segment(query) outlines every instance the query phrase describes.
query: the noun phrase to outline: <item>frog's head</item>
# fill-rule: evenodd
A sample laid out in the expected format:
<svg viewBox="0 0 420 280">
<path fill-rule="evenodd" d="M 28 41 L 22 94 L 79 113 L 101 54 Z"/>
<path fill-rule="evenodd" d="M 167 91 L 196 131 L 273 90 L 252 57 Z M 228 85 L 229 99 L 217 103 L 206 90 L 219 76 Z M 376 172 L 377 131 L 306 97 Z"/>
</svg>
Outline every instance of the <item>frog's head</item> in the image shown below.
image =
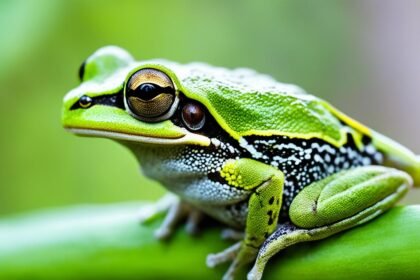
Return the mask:
<svg viewBox="0 0 420 280">
<path fill-rule="evenodd" d="M 110 46 L 99 49 L 84 62 L 79 71 L 81 84 L 65 96 L 62 120 L 64 127 L 78 135 L 96 136 L 141 143 L 172 144 L 194 144 L 206 146 L 210 145 L 210 138 L 202 132 L 207 126 L 206 117 L 207 111 L 203 106 L 191 99 L 185 97 L 182 93 L 180 83 L 173 71 L 168 66 L 169 62 L 157 61 L 135 62 L 129 53 L 120 48 Z"/>
<path fill-rule="evenodd" d="M 336 111 L 323 101 L 304 92 L 296 86 L 277 82 L 269 76 L 260 74 L 248 69 L 239 69 L 231 70 L 200 63 L 181 64 L 164 60 L 136 61 L 123 49 L 116 47 L 105 47 L 98 50 L 83 63 L 80 69 L 81 84 L 64 97 L 63 125 L 76 134 L 111 138 L 119 140 L 141 143 L 168 144 L 189 144 L 205 146 L 211 145 L 213 137 L 223 135 L 240 142 L 241 138 L 252 135 L 261 135 L 265 136 L 278 135 L 303 138 L 319 137 L 338 146 L 344 141 L 348 131 L 343 129 Z"/>
</svg>

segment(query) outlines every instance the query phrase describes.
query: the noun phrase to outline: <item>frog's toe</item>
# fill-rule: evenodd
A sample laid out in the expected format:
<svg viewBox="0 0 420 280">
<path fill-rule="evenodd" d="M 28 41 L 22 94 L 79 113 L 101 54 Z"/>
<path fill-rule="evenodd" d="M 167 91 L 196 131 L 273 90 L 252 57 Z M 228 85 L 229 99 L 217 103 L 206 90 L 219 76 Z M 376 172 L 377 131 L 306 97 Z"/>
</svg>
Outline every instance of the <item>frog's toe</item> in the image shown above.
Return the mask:
<svg viewBox="0 0 420 280">
<path fill-rule="evenodd" d="M 155 237 L 162 240 L 171 237 L 176 228 L 188 215 L 190 208 L 190 206 L 179 200 L 177 200 L 170 206 L 168 211 L 162 223 L 159 228 L 155 232 Z"/>
<path fill-rule="evenodd" d="M 247 275 L 247 280 L 260 280 L 262 277 L 262 271 L 258 270 L 258 267 L 256 266 L 255 265 Z"/>
<path fill-rule="evenodd" d="M 224 280 L 230 280 L 237 279 L 238 277 L 238 273 L 243 267 L 243 263 L 237 258 L 235 258 L 235 259 L 231 264 L 229 268 L 222 278 Z"/>
<path fill-rule="evenodd" d="M 155 220 L 170 209 L 174 204 L 178 203 L 178 199 L 175 195 L 168 193 L 153 204 L 151 204 L 146 207 L 142 207 L 140 213 L 138 213 L 138 216 L 140 223 L 145 224 L 149 223 Z"/>
<path fill-rule="evenodd" d="M 206 262 L 207 266 L 212 268 L 223 263 L 230 262 L 228 261 L 233 261 L 237 255 L 241 247 L 241 242 L 238 242 L 223 251 L 215 254 L 209 254 L 207 257 Z"/>
<path fill-rule="evenodd" d="M 186 228 L 186 232 L 191 235 L 195 235 L 199 233 L 200 229 L 200 224 L 204 217 L 204 215 L 201 211 L 194 209 L 190 209 L 189 213 L 188 214 L 188 219 L 185 228 Z"/>
<path fill-rule="evenodd" d="M 167 227 L 159 227 L 158 229 L 154 231 L 154 237 L 157 239 L 161 240 L 165 240 L 169 238 L 172 235 L 173 231 Z"/>
<path fill-rule="evenodd" d="M 187 219 L 186 225 L 186 229 L 187 233 L 193 235 L 199 232 L 199 227 L 200 223 L 204 216 L 204 214 L 187 203 L 184 202 L 175 197 L 175 199 L 171 196 L 172 197 L 169 201 L 166 197 L 164 202 L 157 202 L 163 205 L 160 208 L 166 207 L 167 213 L 160 227 L 156 230 L 154 234 L 156 238 L 162 240 L 170 238 L 178 226 Z M 164 211 L 161 209 L 160 213 Z"/>
<path fill-rule="evenodd" d="M 228 270 L 224 275 L 222 278 L 222 280 L 234 280 L 235 278 L 235 272 L 237 271 L 232 270 Z"/>
</svg>

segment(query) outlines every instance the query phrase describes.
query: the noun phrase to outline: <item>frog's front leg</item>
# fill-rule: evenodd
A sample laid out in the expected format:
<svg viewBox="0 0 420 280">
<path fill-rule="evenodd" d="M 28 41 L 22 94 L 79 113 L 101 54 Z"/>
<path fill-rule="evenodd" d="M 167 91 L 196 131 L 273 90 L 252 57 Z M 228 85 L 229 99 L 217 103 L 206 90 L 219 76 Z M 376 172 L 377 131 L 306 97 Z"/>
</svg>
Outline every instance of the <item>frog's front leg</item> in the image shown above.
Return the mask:
<svg viewBox="0 0 420 280">
<path fill-rule="evenodd" d="M 412 178 L 404 172 L 389 168 L 377 166 L 367 166 L 341 172 L 314 183 L 304 188 L 294 199 L 289 210 L 290 221 L 294 224 L 285 224 L 280 226 L 264 243 L 261 247 L 255 265 L 248 275 L 248 279 L 260 279 L 267 261 L 279 251 L 289 246 L 300 242 L 318 240 L 339 232 L 361 224 L 381 214 L 397 202 L 407 191 L 412 184 Z"/>
<path fill-rule="evenodd" d="M 249 263 L 254 261 L 260 247 L 264 241 L 277 227 L 278 216 L 280 211 L 283 190 L 284 176 L 278 169 L 251 159 L 228 160 L 222 168 L 221 175 L 229 185 L 234 187 L 252 191 L 248 204 L 248 211 L 246 223 L 245 234 L 243 241 L 236 244 L 219 254 L 211 255 L 207 258 L 207 265 L 213 266 L 225 261 L 235 258 L 223 279 L 232 279 L 239 268 Z"/>
</svg>

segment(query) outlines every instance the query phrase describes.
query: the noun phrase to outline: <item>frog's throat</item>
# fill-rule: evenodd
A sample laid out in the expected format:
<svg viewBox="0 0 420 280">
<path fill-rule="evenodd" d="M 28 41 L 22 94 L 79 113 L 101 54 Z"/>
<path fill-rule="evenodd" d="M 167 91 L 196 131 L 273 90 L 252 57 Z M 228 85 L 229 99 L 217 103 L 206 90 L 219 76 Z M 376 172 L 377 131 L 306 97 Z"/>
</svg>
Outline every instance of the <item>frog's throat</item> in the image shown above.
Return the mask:
<svg viewBox="0 0 420 280">
<path fill-rule="evenodd" d="M 141 143 L 151 144 L 172 145 L 192 144 L 204 146 L 210 146 L 211 142 L 209 138 L 205 136 L 193 133 L 188 133 L 180 137 L 176 138 L 163 138 L 140 135 L 129 134 L 117 132 L 102 130 L 91 129 L 77 128 L 69 128 L 68 126 L 67 130 L 77 135 L 84 136 L 97 137 L 110 138 L 116 140 L 127 141 Z"/>
</svg>

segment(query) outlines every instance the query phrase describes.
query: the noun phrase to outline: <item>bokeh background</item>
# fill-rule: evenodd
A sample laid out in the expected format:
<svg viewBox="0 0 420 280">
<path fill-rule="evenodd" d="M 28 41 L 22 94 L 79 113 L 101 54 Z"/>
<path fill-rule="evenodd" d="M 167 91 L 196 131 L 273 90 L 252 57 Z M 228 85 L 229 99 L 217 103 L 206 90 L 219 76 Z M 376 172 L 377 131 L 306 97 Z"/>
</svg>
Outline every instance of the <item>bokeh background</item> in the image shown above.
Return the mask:
<svg viewBox="0 0 420 280">
<path fill-rule="evenodd" d="M 320 2 L 311 0 L 269 1 L 162 1 L 88 1 L 84 0 L 62 1 L 0 0 L 0 215 L 73 204 L 98 203 L 133 200 L 155 199 L 165 191 L 161 186 L 139 175 L 137 163 L 128 150 L 109 140 L 77 137 L 63 130 L 60 123 L 61 101 L 66 92 L 78 84 L 77 71 L 83 60 L 99 47 L 110 44 L 122 46 L 127 49 L 138 59 L 161 57 L 181 62 L 200 61 L 227 67 L 248 67 L 270 74 L 279 80 L 298 84 L 310 92 L 330 101 L 340 109 L 371 127 L 388 135 L 420 154 L 420 51 L 420 1 L 410 0 L 403 1 L 371 0 L 342 1 L 330 0 Z M 420 194 L 413 192 L 407 202 L 420 202 Z"/>
</svg>

